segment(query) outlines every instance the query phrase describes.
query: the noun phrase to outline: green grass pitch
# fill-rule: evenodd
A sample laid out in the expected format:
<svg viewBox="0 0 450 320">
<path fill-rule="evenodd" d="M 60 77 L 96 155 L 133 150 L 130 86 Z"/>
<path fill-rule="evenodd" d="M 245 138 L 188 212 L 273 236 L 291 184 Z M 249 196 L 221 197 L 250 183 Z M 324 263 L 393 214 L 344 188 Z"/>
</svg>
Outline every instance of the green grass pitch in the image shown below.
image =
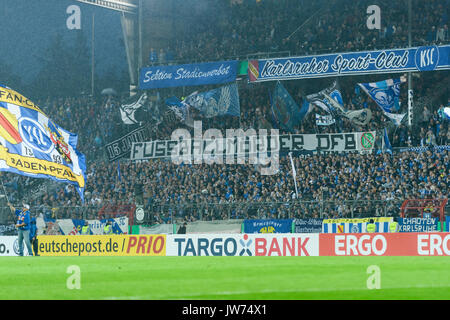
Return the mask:
<svg viewBox="0 0 450 320">
<path fill-rule="evenodd" d="M 0 262 L 0 300 L 17 299 L 55 299 L 60 300 L 111 299 L 192 300 L 258 300 L 357 299 L 363 300 L 372 299 L 450 299 L 450 257 L 1 257 Z M 372 275 L 367 273 L 367 268 L 372 265 L 378 266 L 380 271 L 380 289 L 367 289 L 367 280 Z M 73 274 L 68 272 L 68 266 L 77 265 L 80 271 L 80 289 L 68 289 L 67 284 L 68 280 Z"/>
</svg>

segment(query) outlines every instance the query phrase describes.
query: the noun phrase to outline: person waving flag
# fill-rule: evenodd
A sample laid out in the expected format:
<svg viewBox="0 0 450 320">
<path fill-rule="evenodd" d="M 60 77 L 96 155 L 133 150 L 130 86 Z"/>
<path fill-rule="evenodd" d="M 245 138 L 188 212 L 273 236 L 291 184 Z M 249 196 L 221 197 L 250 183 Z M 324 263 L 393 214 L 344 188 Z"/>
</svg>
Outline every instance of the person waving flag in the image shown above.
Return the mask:
<svg viewBox="0 0 450 320">
<path fill-rule="evenodd" d="M 62 128 L 55 123 L 34 103 L 19 93 L 5 86 L 0 86 L 0 171 L 6 171 L 31 177 L 52 179 L 56 181 L 69 183 L 74 185 L 80 195 L 82 202 L 84 202 L 85 174 L 86 169 L 85 156 L 77 150 L 78 136 Z"/>
</svg>

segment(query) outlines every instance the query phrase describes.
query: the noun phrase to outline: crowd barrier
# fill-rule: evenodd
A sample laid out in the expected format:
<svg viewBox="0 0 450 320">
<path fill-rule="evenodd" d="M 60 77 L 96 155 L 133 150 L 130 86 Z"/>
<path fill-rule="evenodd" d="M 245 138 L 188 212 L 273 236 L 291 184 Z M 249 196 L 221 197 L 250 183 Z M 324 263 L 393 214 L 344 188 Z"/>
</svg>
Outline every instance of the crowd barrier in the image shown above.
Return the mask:
<svg viewBox="0 0 450 320">
<path fill-rule="evenodd" d="M 311 233 L 261 234 L 206 234 L 164 235 L 160 234 L 150 235 L 110 235 L 52 236 L 48 235 L 38 236 L 38 248 L 40 256 L 450 256 L 450 233 L 435 232 L 431 233 L 408 233 L 363 233 L 353 234 L 349 233 L 339 234 Z M 0 256 L 18 256 L 18 245 L 16 236 L 0 236 Z"/>
<path fill-rule="evenodd" d="M 244 233 L 248 234 L 259 233 L 265 234 L 266 233 L 365 233 L 367 230 L 367 224 L 373 219 L 376 233 L 386 233 L 390 232 L 390 226 L 394 221 L 393 217 L 374 217 L 370 218 L 353 218 L 331 219 L 312 218 L 304 219 L 249 219 L 241 220 L 237 219 L 231 220 L 202 221 L 190 222 L 187 224 L 186 233 L 190 234 L 201 233 Z M 441 230 L 441 223 L 438 218 L 398 218 L 398 232 L 434 232 L 441 231 L 448 232 L 450 217 L 447 217 Z M 176 234 L 179 230 L 180 224 L 160 224 L 152 226 L 135 226 L 130 230 L 130 234 L 153 234 L 157 233 L 168 234 Z"/>
<path fill-rule="evenodd" d="M 44 217 L 37 217 L 36 219 L 37 235 L 80 235 L 82 231 L 82 227 L 87 223 L 89 227 L 89 234 L 94 235 L 100 235 L 104 234 L 104 228 L 107 222 L 111 222 L 111 232 L 114 234 L 129 234 L 129 218 L 126 216 L 114 218 L 85 220 L 86 219 L 55 219 Z M 14 223 L 7 225 L 0 225 L 0 236 L 7 235 L 17 235 L 17 229 Z M 159 233 L 158 231 L 153 233 Z"/>
</svg>

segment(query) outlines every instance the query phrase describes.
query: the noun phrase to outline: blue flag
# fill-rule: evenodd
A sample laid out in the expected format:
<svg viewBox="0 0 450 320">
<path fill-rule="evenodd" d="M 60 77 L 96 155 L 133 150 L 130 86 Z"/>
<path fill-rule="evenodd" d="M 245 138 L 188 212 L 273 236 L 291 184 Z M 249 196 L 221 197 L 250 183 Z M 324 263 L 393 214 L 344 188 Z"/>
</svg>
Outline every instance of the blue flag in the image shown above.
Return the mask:
<svg viewBox="0 0 450 320">
<path fill-rule="evenodd" d="M 316 93 L 311 94 L 306 97 L 309 102 L 319 107 L 325 111 L 329 113 L 334 117 L 336 115 L 340 113 L 345 113 L 347 110 L 342 106 L 344 105 L 342 95 L 339 88 L 337 81 L 335 81 L 331 86 L 324 89 Z M 331 101 L 332 98 L 335 101 Z"/>
<path fill-rule="evenodd" d="M 187 112 L 188 114 L 189 105 L 188 105 L 175 96 L 165 99 L 165 103 L 169 109 L 173 111 L 178 118 L 182 121 L 186 121 Z"/>
<path fill-rule="evenodd" d="M 282 84 L 278 81 L 275 87 L 273 94 L 271 98 L 271 105 L 272 115 L 277 126 L 289 131 L 292 131 L 294 126 L 300 122 L 309 110 L 309 103 L 305 102 L 303 105 L 301 111 L 297 104 Z"/>
<path fill-rule="evenodd" d="M 384 152 L 388 153 L 392 155 L 392 147 L 389 140 L 386 127 L 385 129 L 384 127 L 384 135 L 383 140 L 384 138 L 383 148 L 383 152 Z"/>
<path fill-rule="evenodd" d="M 447 121 L 450 121 L 450 107 L 445 107 L 442 112 L 442 118 Z"/>
<path fill-rule="evenodd" d="M 400 103 L 399 99 L 400 95 L 400 86 L 402 81 L 399 79 L 389 79 L 373 83 L 357 83 L 364 91 L 368 95 L 373 99 L 382 110 L 384 114 L 388 117 L 398 126 L 401 122 L 406 114 L 406 113 L 401 114 L 397 114 L 400 108 Z"/>
<path fill-rule="evenodd" d="M 121 176 L 120 167 L 120 163 L 118 159 L 117 161 L 117 169 L 118 179 L 121 183 Z"/>
<path fill-rule="evenodd" d="M 301 122 L 313 108 L 313 107 L 309 102 L 308 100 L 304 99 L 298 117 L 299 121 Z"/>
<path fill-rule="evenodd" d="M 347 110 L 344 106 L 342 95 L 340 91 L 339 85 L 336 80 L 332 85 L 316 93 L 305 96 L 312 105 L 316 105 L 329 114 L 333 118 L 330 120 L 334 120 L 340 118 L 345 118 L 352 122 L 353 124 L 362 126 L 367 124 L 371 120 L 372 114 L 370 109 L 351 110 Z"/>
<path fill-rule="evenodd" d="M 183 102 L 199 111 L 202 116 L 209 118 L 219 116 L 233 116 L 240 117 L 240 105 L 238 91 L 236 83 L 233 83 L 228 85 L 208 91 L 200 93 L 195 92 L 188 96 Z"/>
</svg>

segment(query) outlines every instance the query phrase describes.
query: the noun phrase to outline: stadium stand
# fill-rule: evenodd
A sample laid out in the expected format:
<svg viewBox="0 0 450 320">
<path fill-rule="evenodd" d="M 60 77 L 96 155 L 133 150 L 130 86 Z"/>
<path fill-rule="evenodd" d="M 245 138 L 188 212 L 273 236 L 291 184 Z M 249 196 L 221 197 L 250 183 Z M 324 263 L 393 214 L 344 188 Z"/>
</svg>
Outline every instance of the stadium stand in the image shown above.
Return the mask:
<svg viewBox="0 0 450 320">
<path fill-rule="evenodd" d="M 392 156 L 384 153 L 367 155 L 351 154 L 316 155 L 308 158 L 294 157 L 296 167 L 304 169 L 298 174 L 299 198 L 295 197 L 288 156 L 282 157 L 278 175 L 262 176 L 250 165 L 229 166 L 223 165 L 177 165 L 165 160 L 152 160 L 140 163 L 120 162 L 121 178 L 116 174 L 118 163 L 105 160 L 104 145 L 133 128 L 122 123 L 118 108 L 127 98 L 122 96 L 94 97 L 81 95 L 76 97 L 49 97 L 36 103 L 62 127 L 79 134 L 79 148 L 86 156 L 88 163 L 85 201 L 82 205 L 74 188 L 45 181 L 35 182 L 31 179 L 6 173 L 2 177 L 12 201 L 22 201 L 20 195 L 26 194 L 35 213 L 54 218 L 94 218 L 105 212 L 105 208 L 132 206 L 136 204 L 136 183 L 144 183 L 143 197 L 147 223 L 170 223 L 174 218 L 187 221 L 255 218 L 270 218 L 399 216 L 401 203 L 408 198 L 447 198 L 449 191 L 449 148 L 433 149 L 433 146 L 448 146 L 450 139 L 449 123 L 442 116 L 443 107 L 450 106 L 449 72 L 433 72 L 420 75 L 413 80 L 416 105 L 413 127 L 402 125 L 389 133 L 394 151 Z M 379 1 L 389 7 L 382 30 L 368 31 L 365 25 L 365 16 L 353 14 L 365 10 L 371 1 L 348 2 L 324 0 L 317 1 L 269 0 L 252 3 L 236 1 L 229 5 L 216 1 L 222 8 L 217 16 L 202 15 L 202 20 L 190 24 L 189 33 L 179 25 L 180 33 L 168 48 L 155 48 L 147 61 L 148 65 L 188 63 L 253 57 L 257 53 L 288 52 L 290 56 L 391 48 L 404 48 L 408 46 L 407 16 L 402 2 Z M 211 119 L 205 127 L 255 129 L 272 127 L 268 84 L 251 85 L 240 84 L 241 119 Z M 413 20 L 413 46 L 449 44 L 448 13 L 449 1 L 415 1 Z M 354 90 L 354 84 L 360 79 L 348 76 L 340 82 L 347 110 L 356 110 L 363 106 L 372 109 L 373 119 L 366 127 L 359 127 L 345 121 L 339 126 L 318 126 L 311 117 L 294 128 L 294 133 L 319 133 L 381 130 L 390 125 L 373 101 L 366 97 L 359 99 Z M 286 86 L 296 99 L 325 87 L 329 80 L 318 79 L 290 83 Z M 183 125 L 174 121 L 166 121 L 162 116 L 152 139 L 169 139 L 173 129 Z M 182 89 L 161 90 L 161 96 L 186 94 Z M 400 147 L 424 147 L 415 151 L 403 151 Z M 300 21 L 305 21 L 301 32 L 294 32 Z M 388 76 L 371 76 L 373 82 Z M 406 101 L 405 89 L 400 100 Z M 183 4 L 187 8 L 192 0 Z M 257 9 L 258 15 L 252 14 Z"/>
</svg>

